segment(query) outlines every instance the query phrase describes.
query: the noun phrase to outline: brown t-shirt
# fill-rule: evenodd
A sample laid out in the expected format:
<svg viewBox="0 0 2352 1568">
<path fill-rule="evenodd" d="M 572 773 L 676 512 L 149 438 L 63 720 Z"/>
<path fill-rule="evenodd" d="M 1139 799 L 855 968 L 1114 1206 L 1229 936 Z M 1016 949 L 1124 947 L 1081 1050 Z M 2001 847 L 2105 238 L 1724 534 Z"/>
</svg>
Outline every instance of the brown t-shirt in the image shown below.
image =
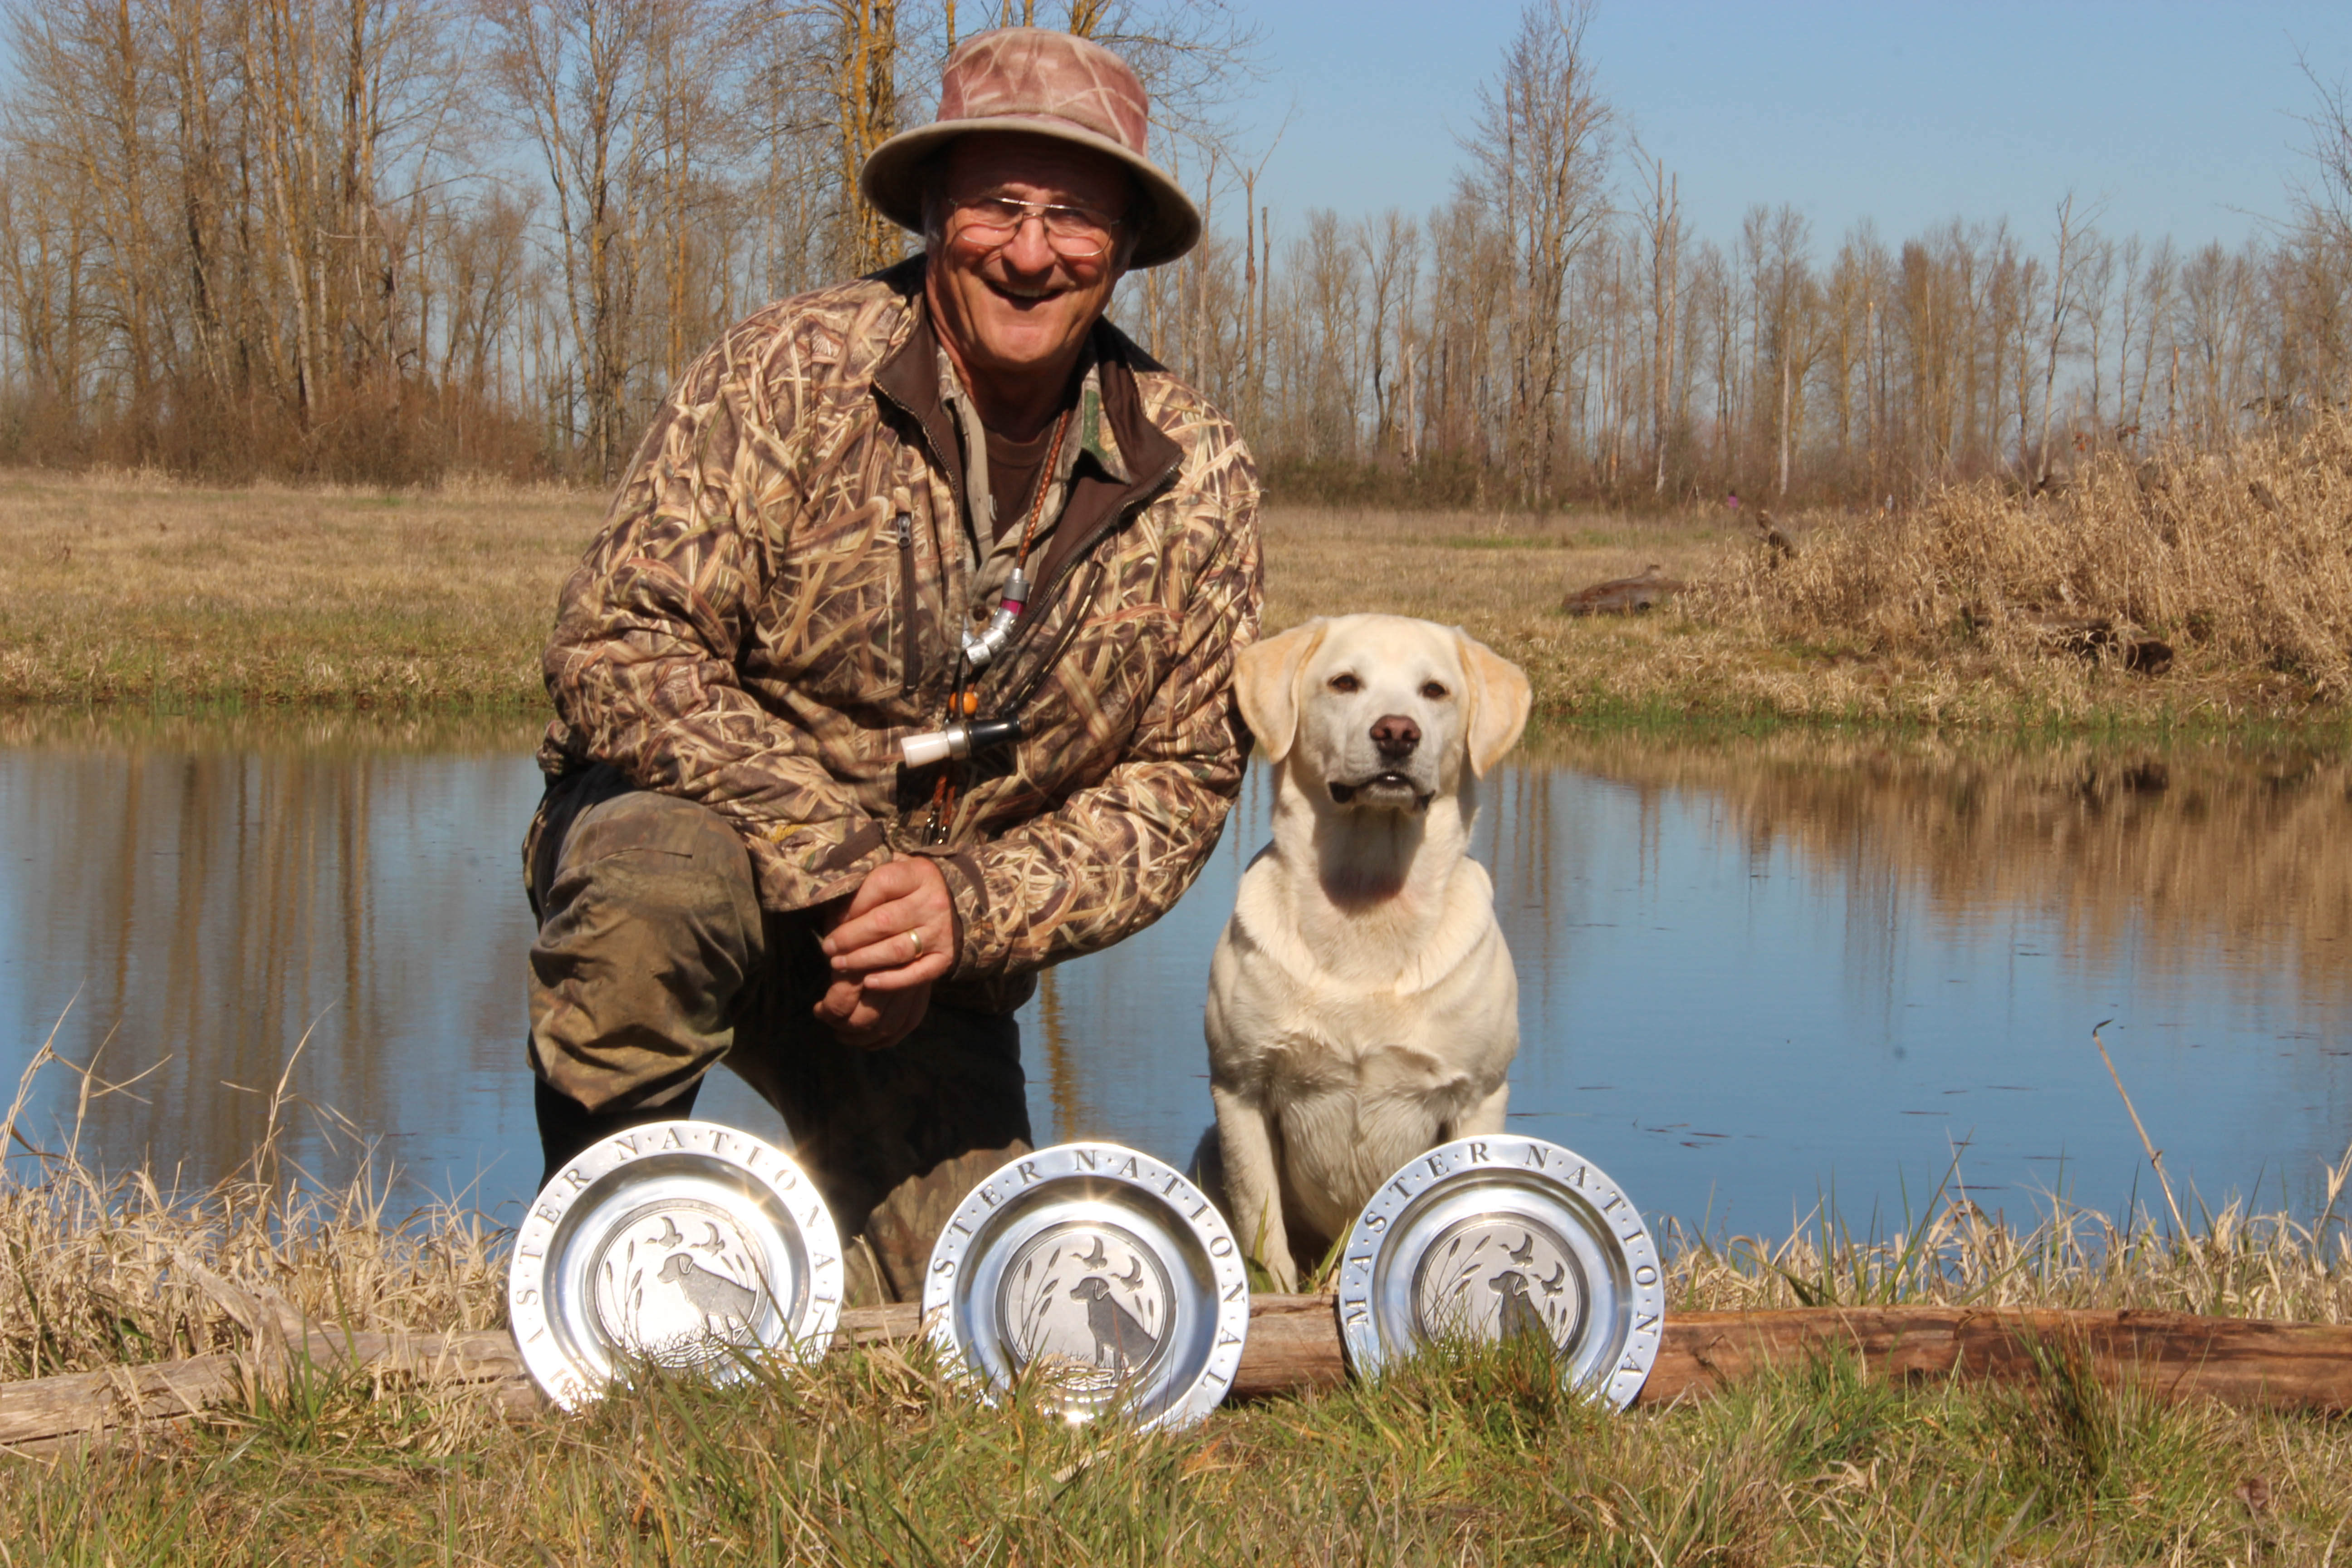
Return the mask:
<svg viewBox="0 0 2352 1568">
<path fill-rule="evenodd" d="M 999 540 L 1026 525 L 1028 510 L 1053 441 L 1058 421 L 1049 422 L 1032 441 L 1013 442 L 991 428 L 985 432 L 990 488 L 995 513 L 995 535 Z"/>
</svg>

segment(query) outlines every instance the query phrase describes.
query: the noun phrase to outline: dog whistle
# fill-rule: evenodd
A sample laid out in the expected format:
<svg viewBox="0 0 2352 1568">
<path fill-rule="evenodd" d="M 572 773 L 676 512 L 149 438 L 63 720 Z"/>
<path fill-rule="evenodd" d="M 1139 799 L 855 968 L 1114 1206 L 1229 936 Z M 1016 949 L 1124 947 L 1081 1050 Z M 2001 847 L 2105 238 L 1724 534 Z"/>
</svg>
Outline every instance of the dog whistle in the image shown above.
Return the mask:
<svg viewBox="0 0 2352 1568">
<path fill-rule="evenodd" d="M 903 738 L 901 744 L 905 762 L 909 768 L 924 767 L 951 758 L 964 758 L 994 746 L 1021 739 L 1024 731 L 1019 717 L 952 723 L 941 730 Z"/>
<path fill-rule="evenodd" d="M 983 671 L 1008 642 L 1024 608 L 1029 584 L 1020 566 L 1013 567 L 987 627 L 978 636 L 966 632 L 961 648 L 971 672 Z"/>
</svg>

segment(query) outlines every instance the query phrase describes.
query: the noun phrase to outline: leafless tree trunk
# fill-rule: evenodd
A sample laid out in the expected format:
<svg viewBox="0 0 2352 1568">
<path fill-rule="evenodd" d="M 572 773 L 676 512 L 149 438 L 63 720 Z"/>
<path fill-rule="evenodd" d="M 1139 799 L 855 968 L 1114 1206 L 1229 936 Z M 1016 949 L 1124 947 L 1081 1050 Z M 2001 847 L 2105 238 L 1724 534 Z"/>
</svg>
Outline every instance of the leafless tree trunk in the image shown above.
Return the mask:
<svg viewBox="0 0 2352 1568">
<path fill-rule="evenodd" d="M 1674 379 L 1680 292 L 1678 279 L 1682 237 L 1677 176 L 1669 176 L 1661 160 L 1648 160 L 1643 170 L 1649 196 L 1644 208 L 1643 235 L 1649 260 L 1649 294 L 1651 322 L 1651 413 L 1654 495 L 1663 498 L 1666 488 L 1668 452 L 1672 430 L 1670 401 Z"/>
<path fill-rule="evenodd" d="M 1508 447 L 1517 479 L 1534 500 L 1544 500 L 1553 493 L 1562 396 L 1571 371 L 1563 310 L 1569 275 L 1607 216 L 1606 184 L 1612 113 L 1596 90 L 1583 43 L 1591 16 L 1590 0 L 1541 0 L 1525 9 L 1496 85 L 1483 90 L 1476 132 L 1468 143 L 1485 192 L 1505 226 L 1515 273 L 1511 316 L 1513 342 L 1519 345 Z"/>
</svg>

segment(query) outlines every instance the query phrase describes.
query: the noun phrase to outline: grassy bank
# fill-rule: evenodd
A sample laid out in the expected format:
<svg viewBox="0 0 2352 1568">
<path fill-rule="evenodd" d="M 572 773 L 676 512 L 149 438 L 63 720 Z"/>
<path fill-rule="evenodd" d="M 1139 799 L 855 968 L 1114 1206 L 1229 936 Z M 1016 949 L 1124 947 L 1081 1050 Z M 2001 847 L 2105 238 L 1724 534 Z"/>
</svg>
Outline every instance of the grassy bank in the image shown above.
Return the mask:
<svg viewBox="0 0 2352 1568">
<path fill-rule="evenodd" d="M 2342 727 L 2352 693 L 2352 565 L 2341 523 L 2352 491 L 2352 426 L 2333 416 L 2298 437 L 2253 439 L 2227 459 L 2182 454 L 2133 466 L 2115 453 L 2092 455 L 2061 494 L 2033 499 L 1985 484 L 1939 492 L 1906 512 L 1783 518 L 1795 556 L 1769 553 L 1727 517 L 1526 516 L 1272 508 L 1265 518 L 1269 626 L 1354 609 L 1384 609 L 1462 624 L 1529 668 L 1542 713 L 1583 720 L 1855 722 L 2001 728 Z M 602 494 L 481 485 L 406 495 L 293 489 L 205 489 L 144 475 L 60 476 L 17 472 L 0 484 L 0 705 L 539 709 L 538 657 L 558 585 L 601 519 Z M 1570 617 L 1559 606 L 1571 589 L 1654 568 L 1685 587 L 1661 609 L 1639 617 Z M 2160 640 L 2171 659 L 2160 674 L 2127 668 L 2129 649 Z"/>
<path fill-rule="evenodd" d="M 537 658 L 560 584 L 594 527 L 601 503 L 578 492 L 493 487 L 416 495 L 270 487 L 220 491 L 144 475 L 61 476 L 17 472 L 0 479 L 0 703 L 160 706 L 316 704 L 385 707 L 508 707 L 540 704 Z"/>
<path fill-rule="evenodd" d="M 1191 1433 L 1141 1438 L 1070 1426 L 1030 1401 L 982 1407 L 919 1349 L 836 1353 L 815 1372 L 722 1391 L 656 1382 L 581 1415 L 504 1426 L 473 1400 L 358 1375 L 327 1376 L 110 1451 L 0 1461 L 0 1563 L 2176 1563 L 2326 1562 L 2352 1512 L 2352 1432 L 2340 1421 L 2164 1403 L 2144 1388 L 2105 1389 L 2060 1354 L 2028 1385 L 1873 1382 L 1839 1359 L 1759 1376 L 1710 1403 L 1612 1416 L 1559 1394 L 1548 1363 L 1511 1349 L 1433 1360 L 1370 1385 L 1223 1409 Z M 499 1239 L 457 1215 L 424 1215 L 394 1229 L 365 1191 L 299 1198 L 259 1174 L 178 1204 L 143 1180 L 108 1187 L 68 1168 L 0 1194 L 0 1232 L 21 1288 L 0 1299 L 0 1356 L 9 1375 L 243 1342 L 236 1317 L 297 1306 L 383 1325 L 481 1321 L 498 1312 Z M 2126 1302 L 2343 1320 L 2352 1308 L 2343 1237 L 2230 1214 L 2182 1244 L 2074 1215 L 2020 1235 L 1954 1206 L 1913 1237 L 1863 1244 L 1826 1227 L 1780 1241 L 1677 1247 L 1673 1297 L 1679 1309 L 1811 1298 Z"/>
<path fill-rule="evenodd" d="M 1371 1384 L 1223 1409 L 1192 1432 L 1146 1438 L 1066 1425 L 1030 1399 L 982 1407 L 924 1352 L 874 1349 L 727 1391 L 654 1382 L 585 1414 L 504 1426 L 476 1399 L 365 1374 L 328 1374 L 103 1451 L 0 1460 L 0 1563 L 2325 1563 L 2352 1516 L 2352 1430 L 2341 1421 L 2162 1401 L 2146 1387 L 2105 1388 L 2057 1349 L 2029 1384 L 1875 1382 L 1838 1358 L 1754 1377 L 1711 1402 L 1608 1415 L 1559 1394 L 1549 1364 L 1514 1348 L 1436 1358 Z M 422 1331 L 501 1323 L 505 1235 L 464 1211 L 391 1215 L 373 1184 L 320 1193 L 276 1163 L 269 1139 L 239 1175 L 205 1192 L 175 1195 L 147 1173 L 103 1179 L 75 1160 L 71 1130 L 44 1140 L 6 1114 L 0 1139 L 21 1152 L 0 1186 L 0 1379 L 116 1367 L 241 1346 L 269 1318 Z M 2313 1224 L 2227 1209 L 2185 1234 L 2065 1209 L 2021 1228 L 1938 1195 L 1916 1226 L 1870 1238 L 1822 1221 L 1785 1237 L 1699 1237 L 1666 1227 L 1673 1310 L 1846 1302 L 2137 1306 L 2335 1322 L 2352 1321 L 2352 1245 L 2340 1213 L 2348 1158 Z"/>
<path fill-rule="evenodd" d="M 2352 1444 L 2342 1426 L 2166 1405 L 2055 1373 L 2039 1386 L 1999 1391 L 1872 1384 L 1833 1363 L 1760 1379 L 1716 1402 L 1654 1415 L 1612 1417 L 1559 1396 L 1535 1358 L 1495 1352 L 1403 1373 L 1379 1386 L 1222 1413 L 1192 1433 L 1139 1439 L 1070 1426 L 1033 1407 L 984 1410 L 945 1382 L 929 1357 L 868 1352 L 835 1358 L 816 1375 L 725 1393 L 657 1384 L 583 1418 L 504 1430 L 408 1393 L 333 1383 L 261 1405 L 194 1438 L 126 1456 L 16 1469 L 0 1493 L 7 1563 L 405 1563 L 1286 1564 L 2325 1563 L 2340 1552 L 2352 1498 Z"/>
</svg>

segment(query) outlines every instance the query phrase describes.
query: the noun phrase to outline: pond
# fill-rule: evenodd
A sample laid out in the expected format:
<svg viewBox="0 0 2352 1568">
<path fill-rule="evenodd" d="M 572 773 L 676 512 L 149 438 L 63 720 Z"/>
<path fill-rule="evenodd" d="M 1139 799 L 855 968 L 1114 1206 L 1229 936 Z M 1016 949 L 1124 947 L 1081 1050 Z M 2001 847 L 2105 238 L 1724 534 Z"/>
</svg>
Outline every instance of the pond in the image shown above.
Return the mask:
<svg viewBox="0 0 2352 1568">
<path fill-rule="evenodd" d="M 1826 1202 L 1859 1231 L 1920 1212 L 1949 1170 L 1979 1205 L 2029 1220 L 2056 1194 L 2106 1211 L 2162 1206 L 2137 1134 L 2091 1037 L 2095 1025 L 2182 1194 L 2315 1213 L 2352 1123 L 2352 758 L 2330 749 L 2235 746 L 2032 746 L 1780 733 L 1759 737 L 1568 733 L 1531 739 L 1495 781 L 1476 833 L 1520 975 L 1523 1043 L 1513 1074 L 1513 1128 L 1568 1144 L 1608 1169 L 1648 1211 L 1717 1230 L 1782 1232 Z M 268 1130 L 279 1085 L 283 1148 L 320 1181 L 342 1181 L 364 1156 L 394 1176 L 400 1204 L 446 1196 L 511 1219 L 539 1164 L 521 1054 L 523 955 L 530 938 L 516 845 L 541 787 L 523 723 L 16 720 L 0 732 L 0 1093 L 47 1040 L 91 1078 L 52 1065 L 35 1078 L 19 1124 L 33 1144 L 194 1187 L 235 1169 Z M 1245 858 L 1265 838 L 1271 791 L 1258 770 L 1201 881 L 1170 917 L 1118 949 L 1050 972 L 1022 1022 L 1039 1139 L 1107 1136 L 1181 1161 L 1211 1120 L 1199 1021 L 1206 963 Z M 722 1071 L 697 1113 L 782 1137 L 775 1116 Z"/>
</svg>

